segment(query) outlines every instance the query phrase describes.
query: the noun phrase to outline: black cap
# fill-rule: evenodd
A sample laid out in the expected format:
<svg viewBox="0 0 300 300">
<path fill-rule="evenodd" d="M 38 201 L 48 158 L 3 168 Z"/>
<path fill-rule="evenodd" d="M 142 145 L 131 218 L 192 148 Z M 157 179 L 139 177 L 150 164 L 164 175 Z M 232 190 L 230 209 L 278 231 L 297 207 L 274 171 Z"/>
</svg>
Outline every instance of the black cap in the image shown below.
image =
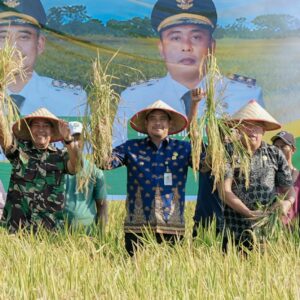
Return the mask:
<svg viewBox="0 0 300 300">
<path fill-rule="evenodd" d="M 174 26 L 182 24 L 194 24 L 202 26 L 210 30 L 213 32 L 216 27 L 217 21 L 217 14 L 215 6 L 212 0 L 158 0 L 154 6 L 152 11 L 151 20 L 152 26 L 157 32 L 161 32 L 164 29 Z"/>
<path fill-rule="evenodd" d="M 44 26 L 46 22 L 46 14 L 44 9 L 40 1 L 41 0 L 0 0 L 0 25 L 5 25 L 9 24 L 14 25 L 32 25 L 40 27 Z"/>
<path fill-rule="evenodd" d="M 286 131 L 281 131 L 271 138 L 271 140 L 273 143 L 274 144 L 276 140 L 280 139 L 286 144 L 290 146 L 296 147 L 296 144 L 294 136 L 290 133 Z"/>
</svg>

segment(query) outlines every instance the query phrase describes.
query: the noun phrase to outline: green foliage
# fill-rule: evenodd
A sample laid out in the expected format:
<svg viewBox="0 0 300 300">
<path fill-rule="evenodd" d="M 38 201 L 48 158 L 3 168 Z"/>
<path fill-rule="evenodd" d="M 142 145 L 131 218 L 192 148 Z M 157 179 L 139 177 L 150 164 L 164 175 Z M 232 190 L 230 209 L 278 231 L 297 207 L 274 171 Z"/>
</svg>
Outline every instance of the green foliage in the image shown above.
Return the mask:
<svg viewBox="0 0 300 300">
<path fill-rule="evenodd" d="M 54 7 L 49 9 L 47 25 L 49 29 L 56 30 L 76 36 L 77 35 L 99 34 L 118 37 L 153 37 L 157 36 L 151 25 L 151 21 L 149 17 L 140 18 L 136 17 L 126 20 L 118 20 L 112 19 L 107 21 L 106 25 L 100 20 L 90 17 L 87 13 L 86 5 L 72 5 L 68 6 Z M 278 14 L 270 14 L 268 15 L 260 15 L 249 21 L 244 17 L 237 18 L 233 23 L 223 26 L 219 24 L 214 34 L 216 38 L 275 38 L 289 36 L 299 36 L 300 24 L 300 20 L 290 15 Z M 253 25 L 249 26 L 250 21 Z"/>
<path fill-rule="evenodd" d="M 300 20 L 295 17 L 288 15 L 283 14 L 279 14 L 277 15 L 265 15 L 257 16 L 252 22 L 256 27 L 257 32 L 258 30 L 258 36 L 263 37 L 267 36 L 274 37 L 274 36 L 279 37 L 283 37 L 289 35 L 291 31 L 295 31 L 295 30 L 300 28 Z"/>
<path fill-rule="evenodd" d="M 73 6 L 68 6 L 54 7 L 50 8 L 49 13 L 47 17 L 47 25 L 51 28 L 58 30 L 63 29 L 63 25 L 75 23 L 83 24 L 88 21 L 89 21 L 90 17 L 87 15 L 87 11 L 85 6 L 83 5 L 71 5 Z"/>
</svg>

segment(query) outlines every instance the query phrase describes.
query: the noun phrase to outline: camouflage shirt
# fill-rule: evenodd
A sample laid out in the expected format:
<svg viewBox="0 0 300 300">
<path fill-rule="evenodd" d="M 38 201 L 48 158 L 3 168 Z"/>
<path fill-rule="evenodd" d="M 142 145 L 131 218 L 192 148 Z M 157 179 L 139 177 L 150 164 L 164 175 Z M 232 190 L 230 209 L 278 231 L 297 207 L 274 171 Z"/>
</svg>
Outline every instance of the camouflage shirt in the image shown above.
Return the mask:
<svg viewBox="0 0 300 300">
<path fill-rule="evenodd" d="M 47 149 L 43 150 L 35 148 L 31 141 L 15 141 L 13 147 L 5 154 L 12 165 L 12 170 L 6 204 L 4 210 L 4 218 L 3 220 L 11 232 L 16 231 L 20 226 L 27 228 L 32 226 L 34 231 L 40 225 L 48 229 L 54 229 L 57 225 L 57 215 L 62 211 L 64 204 L 64 193 L 65 173 L 69 173 L 67 167 L 67 162 L 69 158 L 66 149 L 61 150 L 49 145 Z"/>
</svg>

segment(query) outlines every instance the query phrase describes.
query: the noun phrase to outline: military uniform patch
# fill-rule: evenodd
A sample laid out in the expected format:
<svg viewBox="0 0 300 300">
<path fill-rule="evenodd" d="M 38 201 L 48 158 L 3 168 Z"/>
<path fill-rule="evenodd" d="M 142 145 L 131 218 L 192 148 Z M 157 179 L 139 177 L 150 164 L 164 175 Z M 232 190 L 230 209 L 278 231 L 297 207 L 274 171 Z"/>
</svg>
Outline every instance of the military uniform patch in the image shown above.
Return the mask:
<svg viewBox="0 0 300 300">
<path fill-rule="evenodd" d="M 155 84 L 159 79 L 157 78 L 150 78 L 150 79 L 146 81 L 142 80 L 140 80 L 137 82 L 132 82 L 130 85 L 130 90 L 135 90 L 136 87 L 139 87 L 144 85 L 145 86 L 151 86 Z"/>
<path fill-rule="evenodd" d="M 249 86 L 255 86 L 256 84 L 256 79 L 252 78 L 237 74 L 232 74 L 227 77 L 233 81 L 237 81 L 238 82 L 247 84 Z"/>
<path fill-rule="evenodd" d="M 66 83 L 65 81 L 59 80 L 52 80 L 52 86 L 58 89 L 66 89 L 73 90 L 76 95 L 76 92 L 81 92 L 83 90 L 81 86 L 80 85 L 76 85 L 71 83 Z"/>
</svg>

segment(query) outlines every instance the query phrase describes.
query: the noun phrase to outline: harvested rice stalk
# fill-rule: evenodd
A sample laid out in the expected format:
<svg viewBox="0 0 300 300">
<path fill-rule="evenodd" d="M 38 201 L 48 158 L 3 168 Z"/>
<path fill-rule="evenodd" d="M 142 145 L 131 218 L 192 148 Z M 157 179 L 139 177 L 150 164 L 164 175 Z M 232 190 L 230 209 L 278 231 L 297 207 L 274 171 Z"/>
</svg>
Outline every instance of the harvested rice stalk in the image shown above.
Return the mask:
<svg viewBox="0 0 300 300">
<path fill-rule="evenodd" d="M 10 129 L 10 125 L 19 119 L 19 112 L 18 108 L 14 102 L 11 98 L 7 93 L 7 87 L 11 84 L 16 82 L 16 76 L 17 76 L 24 80 L 25 76 L 23 69 L 23 58 L 21 52 L 8 40 L 6 40 L 3 47 L 0 50 L 0 99 L 1 111 L 3 111 L 2 118 L 6 119 L 2 121 L 4 121 Z"/>
<path fill-rule="evenodd" d="M 199 169 L 200 165 L 202 148 L 203 144 L 203 136 L 201 133 L 205 125 L 205 118 L 202 118 L 198 119 L 197 117 L 197 113 L 198 109 L 197 104 L 205 95 L 205 92 L 201 89 L 194 89 L 196 90 L 192 90 L 192 95 L 191 93 L 192 101 L 192 111 L 189 116 L 189 119 L 191 119 L 191 124 L 190 122 L 189 129 L 190 139 L 192 150 L 192 160 L 193 168 L 195 179 L 197 178 L 197 172 Z"/>
<path fill-rule="evenodd" d="M 203 129 L 205 123 L 203 118 L 198 119 L 194 118 L 190 124 L 190 130 L 189 128 L 191 146 L 192 150 L 192 160 L 193 170 L 195 178 L 197 177 L 197 172 L 199 171 L 200 161 L 201 154 L 203 150 L 202 148 L 203 142 L 203 134 L 202 136 L 201 132 Z"/>
<path fill-rule="evenodd" d="M 84 123 L 83 135 L 88 147 L 88 153 L 90 153 L 90 159 L 91 163 L 95 164 L 100 168 L 105 168 L 112 153 L 112 127 L 115 113 L 119 100 L 119 95 L 114 90 L 115 85 L 112 80 L 117 79 L 108 73 L 108 68 L 117 53 L 116 53 L 105 66 L 101 61 L 99 55 L 92 65 L 93 73 L 88 99 L 86 117 Z M 81 180 L 80 186 L 82 187 L 88 180 Z M 89 176 L 81 176 L 85 178 Z"/>
<path fill-rule="evenodd" d="M 199 170 L 199 162 L 203 139 L 206 133 L 208 143 L 205 150 L 206 154 L 205 163 L 211 170 L 211 172 L 214 177 L 214 183 L 213 190 L 215 190 L 218 183 L 224 182 L 225 171 L 227 163 L 231 163 L 233 167 L 239 167 L 240 171 L 240 175 L 244 175 L 246 179 L 246 186 L 249 186 L 250 153 L 242 143 L 235 130 L 232 129 L 228 118 L 222 110 L 223 104 L 222 95 L 224 91 L 217 91 L 216 86 L 217 82 L 221 80 L 221 76 L 216 59 L 213 55 L 209 54 L 201 65 L 201 77 L 204 77 L 206 95 L 204 112 L 199 120 L 193 119 L 190 126 L 190 134 L 192 149 L 193 167 L 195 172 Z"/>
<path fill-rule="evenodd" d="M 279 202 L 285 198 L 284 196 L 278 196 L 275 201 L 269 204 L 265 205 L 258 205 L 259 210 L 263 211 L 263 216 L 260 218 L 252 225 L 253 231 L 257 239 L 259 240 L 263 238 L 270 240 L 277 240 L 281 234 L 283 229 L 282 215 L 282 211 Z"/>
</svg>

